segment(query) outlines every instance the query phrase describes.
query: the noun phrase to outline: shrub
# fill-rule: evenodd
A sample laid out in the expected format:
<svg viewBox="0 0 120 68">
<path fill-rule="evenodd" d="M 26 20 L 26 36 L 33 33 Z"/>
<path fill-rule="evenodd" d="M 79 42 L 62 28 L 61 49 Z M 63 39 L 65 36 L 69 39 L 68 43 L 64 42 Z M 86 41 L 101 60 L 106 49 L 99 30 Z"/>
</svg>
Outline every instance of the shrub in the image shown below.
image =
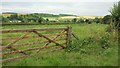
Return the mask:
<svg viewBox="0 0 120 68">
<path fill-rule="evenodd" d="M 96 42 L 99 46 L 100 45 L 101 48 L 106 49 L 110 46 L 110 44 L 109 33 L 107 33 L 105 34 L 96 36 L 97 34 L 89 37 L 82 40 L 75 40 L 75 38 L 72 42 L 72 45 L 67 47 L 65 50 L 67 52 L 72 52 L 83 51 L 83 47 L 88 45 L 93 44 L 93 46 Z M 84 51 L 85 51 L 85 50 L 84 49 Z"/>
<path fill-rule="evenodd" d="M 110 44 L 109 39 L 109 37 L 107 36 L 103 36 L 102 38 L 101 36 L 100 43 L 101 47 L 104 49 L 108 48 Z"/>
<path fill-rule="evenodd" d="M 93 41 L 94 43 L 94 39 L 92 37 L 88 37 L 88 38 L 81 40 L 74 40 L 72 41 L 72 45 L 67 47 L 65 50 L 67 52 L 73 52 L 80 51 L 82 47 L 92 43 Z"/>
</svg>

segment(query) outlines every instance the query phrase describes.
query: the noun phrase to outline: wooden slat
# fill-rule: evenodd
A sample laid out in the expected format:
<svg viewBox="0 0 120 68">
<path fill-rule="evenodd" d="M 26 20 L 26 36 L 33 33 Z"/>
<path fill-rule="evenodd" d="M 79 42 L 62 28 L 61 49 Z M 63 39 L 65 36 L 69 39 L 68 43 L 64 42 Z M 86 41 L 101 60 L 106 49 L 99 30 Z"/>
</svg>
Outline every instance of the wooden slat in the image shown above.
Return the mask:
<svg viewBox="0 0 120 68">
<path fill-rule="evenodd" d="M 41 53 L 37 53 L 29 55 L 18 56 L 13 58 L 10 58 L 4 59 L 0 62 L 11 61 L 22 58 L 33 56 L 40 54 L 44 54 L 57 51 L 60 50 L 64 49 L 63 48 L 59 48 L 57 49 L 53 49 L 55 50 L 48 51 Z"/>
<path fill-rule="evenodd" d="M 28 35 L 30 33 L 27 33 L 17 39 L 11 43 L 10 43 L 4 47 L 9 48 L 14 44 L 20 40 L 24 38 L 23 37 Z"/>
<path fill-rule="evenodd" d="M 50 41 L 51 42 L 55 43 L 57 45 L 63 47 L 61 48 L 65 48 L 65 47 L 53 40 L 41 34 L 36 31 L 33 31 L 34 33 L 41 37 L 41 36 L 46 39 Z"/>
<path fill-rule="evenodd" d="M 0 49 L 4 50 L 6 47 L 4 46 L 0 46 Z"/>
<path fill-rule="evenodd" d="M 60 34 L 65 32 L 65 30 L 61 32 L 59 32 L 61 33 L 52 39 L 52 40 L 56 40 L 59 36 L 62 36 Z M 52 42 L 49 41 L 43 46 L 47 46 Z M 41 50 L 36 51 L 39 52 Z"/>
<path fill-rule="evenodd" d="M 45 43 L 50 41 L 44 41 L 42 42 L 38 41 L 36 42 L 29 43 L 28 41 L 28 43 L 18 44 L 13 45 L 13 47 L 16 46 L 24 46 L 29 45 L 40 44 Z M 56 41 L 66 40 L 66 38 L 61 39 L 55 40 Z"/>
<path fill-rule="evenodd" d="M 52 36 L 61 35 L 65 35 L 67 33 L 58 33 L 60 34 L 57 33 L 55 34 L 42 34 L 45 36 Z M 39 38 L 39 36 L 24 36 L 23 39 L 28 38 Z M 15 40 L 19 38 L 3 38 L 1 39 L 0 40 Z"/>
<path fill-rule="evenodd" d="M 43 47 L 39 48 L 41 47 L 29 48 L 24 50 L 20 50 L 9 52 L 2 53 L 2 56 L 9 54 L 13 54 L 18 53 L 29 51 L 41 49 L 53 47 L 56 45 L 52 45 L 54 46 Z"/>
<path fill-rule="evenodd" d="M 46 41 L 41 42 L 39 41 L 33 42 L 31 43 L 29 42 L 21 44 L 16 44 L 12 45 L 12 47 L 21 46 L 25 46 L 29 45 L 40 44 L 50 42 L 48 40 Z M 1 47 L 3 51 L 4 50 L 7 48 L 4 46 L 0 46 L 0 49 Z M 63 39 L 54 40 L 57 41 L 66 40 L 66 38 L 61 38 Z"/>
<path fill-rule="evenodd" d="M 1 30 L 0 32 L 4 33 L 8 33 L 21 32 L 26 32 L 39 31 L 43 31 L 56 30 L 66 30 L 68 28 L 63 27 L 65 28 L 43 28 L 37 29 L 39 28 L 29 29 L 23 29 L 11 30 Z"/>
<path fill-rule="evenodd" d="M 25 36 L 29 34 L 30 32 L 27 33 L 17 39 L 11 43 L 5 46 L 5 48 L 8 48 L 14 51 L 18 50 L 16 49 L 11 46 L 20 40 Z M 23 52 L 19 52 L 25 55 L 27 55 L 27 54 Z"/>
<path fill-rule="evenodd" d="M 38 47 L 30 48 L 23 50 L 17 50 L 15 51 L 2 53 L 2 55 L 0 53 L 0 56 L 2 56 L 9 54 L 22 53 L 20 52 L 25 53 L 27 51 L 37 50 L 40 49 L 40 50 L 46 48 L 50 48 L 55 46 L 57 45 L 51 45 L 53 46 L 48 46 Z M 62 45 L 66 44 L 64 43 L 60 44 Z"/>
</svg>

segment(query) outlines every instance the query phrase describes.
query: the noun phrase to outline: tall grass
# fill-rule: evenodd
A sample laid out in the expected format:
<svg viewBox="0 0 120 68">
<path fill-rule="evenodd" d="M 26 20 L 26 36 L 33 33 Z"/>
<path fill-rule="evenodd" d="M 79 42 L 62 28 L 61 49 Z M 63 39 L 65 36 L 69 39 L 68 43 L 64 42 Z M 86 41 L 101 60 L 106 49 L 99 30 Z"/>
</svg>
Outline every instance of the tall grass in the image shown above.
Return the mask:
<svg viewBox="0 0 120 68">
<path fill-rule="evenodd" d="M 45 54 L 41 55 L 34 56 L 22 59 L 9 62 L 2 63 L 4 64 L 2 65 L 9 66 L 117 66 L 118 64 L 117 59 L 118 61 L 118 50 L 117 41 L 113 41 L 113 37 L 111 33 L 106 32 L 106 30 L 105 30 L 107 25 L 99 24 L 72 24 L 72 29 L 76 35 L 77 35 L 80 40 L 75 40 L 77 39 L 72 38 L 72 45 L 67 48 L 63 50 L 52 53 Z M 2 29 L 17 29 L 34 28 L 41 28 L 58 27 L 64 27 L 68 25 L 32 25 L 24 26 L 20 25 L 18 26 L 14 26 L 10 25 L 12 26 L 3 26 Z"/>
</svg>

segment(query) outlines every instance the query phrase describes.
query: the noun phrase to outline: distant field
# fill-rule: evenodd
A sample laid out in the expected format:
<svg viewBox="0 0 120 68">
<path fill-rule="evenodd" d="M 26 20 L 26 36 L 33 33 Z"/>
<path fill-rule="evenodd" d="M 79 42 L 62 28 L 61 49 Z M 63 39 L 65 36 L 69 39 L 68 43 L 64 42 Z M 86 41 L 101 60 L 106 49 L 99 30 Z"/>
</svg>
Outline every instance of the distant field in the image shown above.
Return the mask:
<svg viewBox="0 0 120 68">
<path fill-rule="evenodd" d="M 0 16 L 7 17 L 11 16 L 13 14 L 0 14 Z M 24 14 L 17 14 L 20 15 L 26 15 Z"/>
<path fill-rule="evenodd" d="M 78 19 L 82 18 L 89 19 L 94 19 L 95 17 L 102 18 L 104 17 L 102 16 L 65 16 L 61 17 L 44 17 L 44 19 L 49 18 L 47 19 L 54 21 L 52 20 L 57 20 L 55 21 L 60 20 L 71 20 L 75 18 Z"/>
<path fill-rule="evenodd" d="M 69 19 L 78 18 L 76 19 L 83 18 L 88 18 L 86 19 L 90 18 L 88 19 L 94 19 L 95 17 L 102 18 L 104 17 L 102 16 L 65 16 L 61 17 L 44 17 L 45 19 L 48 18 L 51 20 L 55 20 L 58 19 L 56 20 L 61 19 Z M 13 15 L 11 14 L 1 14 L 2 16 L 7 17 Z M 17 14 L 20 15 L 26 15 L 24 14 Z"/>
<path fill-rule="evenodd" d="M 90 18 L 88 19 L 94 19 L 95 17 L 102 18 L 104 16 L 65 16 L 63 17 L 59 17 L 62 19 L 68 19 L 79 18 L 77 19 L 82 18 L 88 18 L 86 19 Z"/>
<path fill-rule="evenodd" d="M 43 17 L 44 19 L 48 19 L 47 18 L 51 21 L 59 20 L 59 17 Z"/>
<path fill-rule="evenodd" d="M 7 17 L 11 16 L 13 14 L 1 14 L 0 16 Z"/>
<path fill-rule="evenodd" d="M 73 39 L 72 46 L 71 44 L 72 49 L 67 49 L 71 51 L 66 51 L 66 49 L 61 51 L 56 52 L 47 54 L 34 56 L 22 59 L 9 62 L 2 63 L 4 64 L 2 65 L 11 66 L 117 66 L 118 64 L 118 52 L 117 41 L 114 41 L 112 34 L 106 32 L 106 29 L 107 25 L 101 24 L 71 24 L 69 25 L 73 27 L 72 28 L 73 32 L 77 35 L 80 40 L 79 41 L 74 39 L 73 37 Z M 3 26 L 2 29 L 19 29 L 36 28 L 46 28 L 61 27 L 65 27 L 68 25 L 10 25 L 8 26 Z M 107 49 L 103 49 L 101 46 L 105 45 L 108 44 L 108 48 Z M 108 39 L 105 37 L 109 34 L 110 36 L 110 38 Z M 80 43 L 84 43 L 81 45 L 85 45 L 80 48 L 78 47 L 82 44 Z M 79 44 L 75 42 L 78 41 L 79 43 Z M 92 38 L 92 41 L 89 39 Z M 7 36 L 3 36 L 3 38 L 5 37 Z M 28 41 L 30 40 L 26 40 L 24 41 Z M 38 44 L 37 46 L 39 46 Z M 103 42 L 105 43 L 102 43 Z"/>
</svg>

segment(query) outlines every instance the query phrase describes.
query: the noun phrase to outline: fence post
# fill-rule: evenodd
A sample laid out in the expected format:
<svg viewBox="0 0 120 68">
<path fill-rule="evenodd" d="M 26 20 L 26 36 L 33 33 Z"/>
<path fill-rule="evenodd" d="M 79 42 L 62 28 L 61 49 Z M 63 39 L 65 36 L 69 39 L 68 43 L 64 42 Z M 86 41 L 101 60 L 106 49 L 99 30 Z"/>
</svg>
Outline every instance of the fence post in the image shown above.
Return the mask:
<svg viewBox="0 0 120 68">
<path fill-rule="evenodd" d="M 67 26 L 67 36 L 66 43 L 66 47 L 69 47 L 71 45 L 72 39 L 71 41 L 72 35 L 72 27 L 71 26 Z"/>
</svg>

